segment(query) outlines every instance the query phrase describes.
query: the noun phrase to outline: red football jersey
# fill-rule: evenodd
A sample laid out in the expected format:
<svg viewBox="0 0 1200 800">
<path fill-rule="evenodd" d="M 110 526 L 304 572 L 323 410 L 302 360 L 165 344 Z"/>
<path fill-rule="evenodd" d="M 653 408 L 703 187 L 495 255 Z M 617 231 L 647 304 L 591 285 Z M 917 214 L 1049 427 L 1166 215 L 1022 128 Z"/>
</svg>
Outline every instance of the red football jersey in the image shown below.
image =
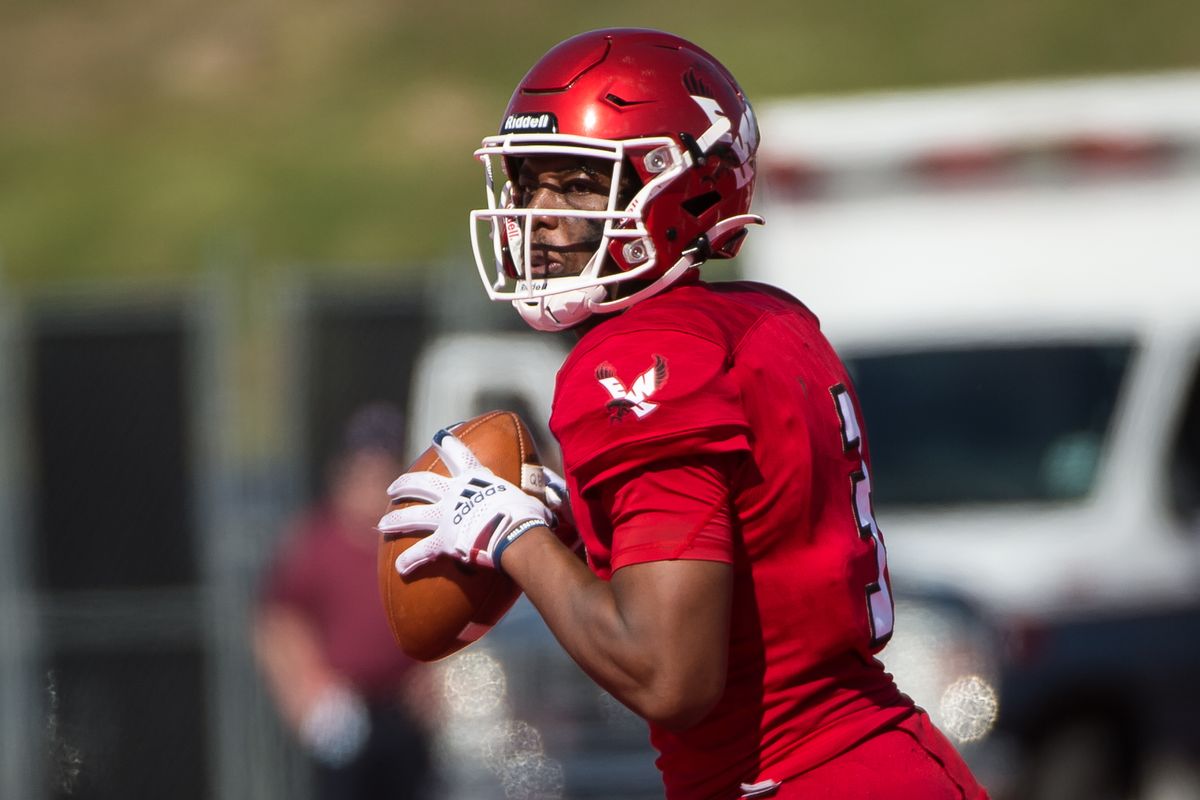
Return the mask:
<svg viewBox="0 0 1200 800">
<path fill-rule="evenodd" d="M 669 797 L 737 797 L 739 784 L 788 778 L 823 762 L 912 711 L 911 704 L 873 656 L 891 633 L 892 611 L 883 540 L 873 520 L 870 499 L 869 460 L 856 399 L 845 369 L 807 308 L 784 292 L 758 284 L 696 282 L 656 295 L 597 325 L 580 339 L 559 372 L 550 427 L 561 445 L 575 515 L 593 572 L 604 579 L 628 564 L 678 558 L 722 561 L 733 565 L 734 587 L 727 687 L 716 709 L 698 725 L 680 734 L 650 726 Z"/>
</svg>

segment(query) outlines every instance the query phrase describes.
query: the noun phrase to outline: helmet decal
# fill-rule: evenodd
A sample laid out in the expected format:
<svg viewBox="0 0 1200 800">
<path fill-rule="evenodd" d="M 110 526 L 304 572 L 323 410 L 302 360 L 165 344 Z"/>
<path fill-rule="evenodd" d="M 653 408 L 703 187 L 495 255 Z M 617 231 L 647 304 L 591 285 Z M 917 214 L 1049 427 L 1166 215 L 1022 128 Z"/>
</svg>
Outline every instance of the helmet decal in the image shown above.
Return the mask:
<svg viewBox="0 0 1200 800">
<path fill-rule="evenodd" d="M 712 92 L 698 75 L 694 69 L 689 69 L 685 74 L 683 80 L 685 86 L 691 95 L 709 98 L 715 97 Z"/>
<path fill-rule="evenodd" d="M 706 115 L 711 123 L 710 127 L 695 141 L 700 153 L 707 154 L 712 147 L 723 140 L 728 141 L 731 124 L 718 103 L 711 98 L 692 94 L 692 98 Z"/>
<path fill-rule="evenodd" d="M 501 133 L 558 133 L 558 123 L 554 114 L 547 112 L 535 113 L 511 114 L 506 117 L 501 128 Z"/>
</svg>

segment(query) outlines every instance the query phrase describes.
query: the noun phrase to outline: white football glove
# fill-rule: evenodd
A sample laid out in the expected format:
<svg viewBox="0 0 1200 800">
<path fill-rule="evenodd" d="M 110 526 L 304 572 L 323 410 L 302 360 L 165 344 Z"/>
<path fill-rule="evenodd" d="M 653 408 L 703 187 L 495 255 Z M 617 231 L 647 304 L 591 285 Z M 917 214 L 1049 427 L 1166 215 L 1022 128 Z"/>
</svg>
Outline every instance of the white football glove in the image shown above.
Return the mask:
<svg viewBox="0 0 1200 800">
<path fill-rule="evenodd" d="M 407 575 L 420 566 L 440 556 L 449 555 L 464 562 L 498 569 L 502 551 L 527 531 L 539 526 L 554 527 L 554 515 L 544 504 L 484 466 L 467 446 L 445 429 L 434 436 L 434 447 L 450 473 L 448 477 L 429 472 L 406 473 L 395 480 L 387 491 L 392 502 L 421 501 L 416 505 L 390 511 L 380 521 L 377 528 L 384 534 L 404 534 L 429 531 L 428 535 L 396 557 L 395 567 L 401 575 Z"/>
</svg>

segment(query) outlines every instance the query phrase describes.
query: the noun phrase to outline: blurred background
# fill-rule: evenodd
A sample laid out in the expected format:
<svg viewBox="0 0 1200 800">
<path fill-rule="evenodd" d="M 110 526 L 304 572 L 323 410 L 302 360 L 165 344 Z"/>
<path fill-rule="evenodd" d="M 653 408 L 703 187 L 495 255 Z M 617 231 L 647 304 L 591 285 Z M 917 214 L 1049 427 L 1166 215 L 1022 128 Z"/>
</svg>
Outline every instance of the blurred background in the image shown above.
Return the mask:
<svg viewBox="0 0 1200 800">
<path fill-rule="evenodd" d="M 569 342 L 527 334 L 507 308 L 489 308 L 473 271 L 466 214 L 485 198 L 473 147 L 495 129 L 514 83 L 547 48 L 577 31 L 616 25 L 660 27 L 690 38 L 724 61 L 756 104 L 763 132 L 757 210 L 769 219 L 736 261 L 709 274 L 775 282 L 810 303 L 852 366 L 873 440 L 875 503 L 889 546 L 900 626 L 884 662 L 955 740 L 997 798 L 1200 798 L 1200 409 L 1200 5 L 1179 0 L 1022 0 L 1001 4 L 914 0 L 871 6 L 827 0 L 780 2 L 417 4 L 366 0 L 233 3 L 8 0 L 0 5 L 0 798 L 316 798 L 325 783 L 309 762 L 343 758 L 288 709 L 289 675 L 337 673 L 300 643 L 288 658 L 264 658 L 263 619 L 270 600 L 304 593 L 268 589 L 300 517 L 331 502 L 357 413 L 382 401 L 402 415 L 388 448 L 403 464 L 439 426 L 490 407 L 511 407 L 544 428 L 554 371 Z M 662 795 L 642 726 L 566 662 L 529 607 L 521 604 L 485 639 L 444 664 L 396 669 L 437 793 L 454 798 L 649 798 Z"/>
</svg>

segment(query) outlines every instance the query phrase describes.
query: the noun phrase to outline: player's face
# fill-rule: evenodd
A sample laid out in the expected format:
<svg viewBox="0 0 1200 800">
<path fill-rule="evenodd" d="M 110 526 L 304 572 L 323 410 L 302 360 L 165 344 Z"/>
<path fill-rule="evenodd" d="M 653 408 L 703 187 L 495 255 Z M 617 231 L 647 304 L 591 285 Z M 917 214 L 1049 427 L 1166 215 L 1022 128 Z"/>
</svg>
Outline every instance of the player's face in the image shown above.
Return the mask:
<svg viewBox="0 0 1200 800">
<path fill-rule="evenodd" d="M 601 159 L 589 159 L 567 156 L 527 157 L 520 167 L 517 182 L 517 204 L 524 208 L 602 211 L 607 208 L 612 176 L 612 162 Z M 598 220 L 546 215 L 532 217 L 530 264 L 534 277 L 560 277 L 580 274 L 599 246 L 604 224 Z"/>
</svg>

